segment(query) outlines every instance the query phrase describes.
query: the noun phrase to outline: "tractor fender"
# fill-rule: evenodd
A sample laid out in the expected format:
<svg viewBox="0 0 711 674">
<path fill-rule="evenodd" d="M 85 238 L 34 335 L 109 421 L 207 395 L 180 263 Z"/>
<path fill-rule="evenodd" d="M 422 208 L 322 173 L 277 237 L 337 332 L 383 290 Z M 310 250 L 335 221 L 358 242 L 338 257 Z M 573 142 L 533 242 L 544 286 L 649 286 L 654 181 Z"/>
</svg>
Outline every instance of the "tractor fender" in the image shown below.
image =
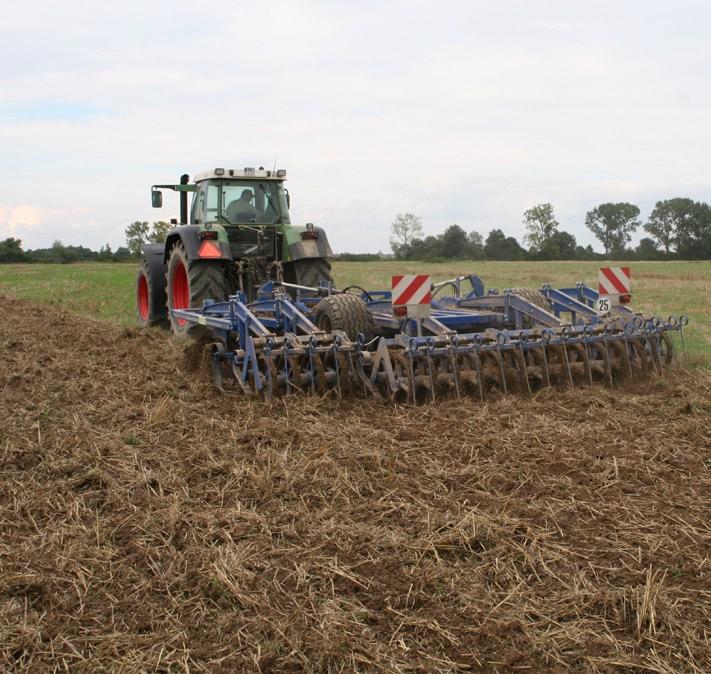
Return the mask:
<svg viewBox="0 0 711 674">
<path fill-rule="evenodd" d="M 288 245 L 289 257 L 290 260 L 296 260 L 308 258 L 325 258 L 334 257 L 324 229 L 314 226 L 313 231 L 318 234 L 316 239 L 301 239 Z"/>
<path fill-rule="evenodd" d="M 151 306 L 165 308 L 165 300 L 166 268 L 164 257 L 165 245 L 161 243 L 142 245 L 140 249 L 141 255 L 146 261 L 150 278 Z"/>
<path fill-rule="evenodd" d="M 182 225 L 169 230 L 166 239 L 164 253 L 164 262 L 167 264 L 170 255 L 170 251 L 177 241 L 181 241 L 186 251 L 189 261 L 200 260 L 199 251 L 202 242 L 199 237 L 200 231 L 205 231 L 203 227 L 196 225 Z M 219 246 L 222 256 L 209 258 L 209 261 L 224 260 L 232 261 L 232 256 L 229 250 L 229 246 L 220 241 L 215 240 L 213 243 Z"/>
</svg>

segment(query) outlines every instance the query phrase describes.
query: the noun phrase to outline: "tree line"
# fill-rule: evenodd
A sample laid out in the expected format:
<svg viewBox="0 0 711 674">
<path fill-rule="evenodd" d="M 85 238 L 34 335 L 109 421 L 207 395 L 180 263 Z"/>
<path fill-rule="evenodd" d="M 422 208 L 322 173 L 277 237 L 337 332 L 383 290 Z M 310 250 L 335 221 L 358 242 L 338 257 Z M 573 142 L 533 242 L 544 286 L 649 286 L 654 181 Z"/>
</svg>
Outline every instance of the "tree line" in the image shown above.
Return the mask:
<svg viewBox="0 0 711 674">
<path fill-rule="evenodd" d="M 127 246 L 118 247 L 114 252 L 108 243 L 96 251 L 83 246 L 68 246 L 57 240 L 48 248 L 40 248 L 32 250 L 23 250 L 21 240 L 11 237 L 0 242 L 0 263 L 26 262 L 67 263 L 87 261 L 102 262 L 123 262 L 138 258 L 141 246 L 145 243 L 160 242 L 165 240 L 167 232 L 172 225 L 168 222 L 158 221 L 151 224 L 147 222 L 136 221 L 128 226 L 125 231 Z"/>
<path fill-rule="evenodd" d="M 696 202 L 687 198 L 675 198 L 657 202 L 645 223 L 640 220 L 640 208 L 627 202 L 601 204 L 586 214 L 585 225 L 602 244 L 604 254 L 596 253 L 591 246 L 580 246 L 573 235 L 561 229 L 552 205 L 548 203 L 539 204 L 525 211 L 522 218 L 527 232 L 524 238 L 525 247 L 514 237 L 508 236 L 500 229 L 492 229 L 485 238 L 477 231 L 468 232 L 457 224 L 451 225 L 442 234 L 425 236 L 420 218 L 410 213 L 398 214 L 391 226 L 390 244 L 396 258 L 427 261 L 457 259 L 513 260 L 600 259 L 606 258 L 651 260 L 660 259 L 711 259 L 711 206 L 705 202 Z M 0 262 L 42 262 L 65 263 L 80 261 L 118 262 L 138 258 L 142 244 L 163 242 L 172 224 L 164 221 L 135 221 L 125 229 L 126 245 L 112 251 L 108 243 L 97 252 L 83 246 L 67 246 L 56 240 L 50 248 L 23 251 L 21 240 L 11 237 L 0 242 Z M 337 259 L 367 261 L 383 258 L 382 254 L 341 253 Z M 634 249 L 628 247 L 633 233 L 641 226 L 648 234 Z"/>
<path fill-rule="evenodd" d="M 132 260 L 131 251 L 125 247 L 120 247 L 115 251 L 107 244 L 98 251 L 82 246 L 65 245 L 57 239 L 50 248 L 43 248 L 23 250 L 21 239 L 10 237 L 0 242 L 0 263 L 27 262 L 60 263 L 69 263 L 86 261 L 111 262 L 122 262 Z"/>
<path fill-rule="evenodd" d="M 451 225 L 442 234 L 424 236 L 421 219 L 410 213 L 398 214 L 391 226 L 390 244 L 396 258 L 427 261 L 457 259 L 520 260 L 593 259 L 611 258 L 620 259 L 711 259 L 711 207 L 706 203 L 684 198 L 675 198 L 657 202 L 647 221 L 642 224 L 639 207 L 627 202 L 601 204 L 586 214 L 585 225 L 602 244 L 604 254 L 596 253 L 590 245 L 584 247 L 578 244 L 573 234 L 562 230 L 550 203 L 539 204 L 525 211 L 522 218 L 527 232 L 524 238 L 526 247 L 500 229 L 492 229 L 485 238 L 477 231 L 468 232 L 458 225 Z M 632 234 L 641 227 L 651 236 L 644 237 L 634 249 L 629 247 Z"/>
</svg>

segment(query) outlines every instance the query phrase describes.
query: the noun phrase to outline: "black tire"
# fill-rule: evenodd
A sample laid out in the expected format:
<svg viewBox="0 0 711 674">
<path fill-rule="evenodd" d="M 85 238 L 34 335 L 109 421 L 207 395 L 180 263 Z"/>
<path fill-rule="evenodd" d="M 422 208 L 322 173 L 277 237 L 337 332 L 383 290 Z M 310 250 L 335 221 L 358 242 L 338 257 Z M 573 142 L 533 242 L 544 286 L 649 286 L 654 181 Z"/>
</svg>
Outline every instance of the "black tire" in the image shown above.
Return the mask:
<svg viewBox="0 0 711 674">
<path fill-rule="evenodd" d="M 138 322 L 141 327 L 159 326 L 167 328 L 169 324 L 166 308 L 165 284 L 163 277 L 157 278 L 151 274 L 147 260 L 142 257 L 136 277 L 136 303 Z"/>
<path fill-rule="evenodd" d="M 328 333 L 339 330 L 344 332 L 354 342 L 359 334 L 363 334 L 367 342 L 373 338 L 375 328 L 372 316 L 368 310 L 365 302 L 357 295 L 344 293 L 323 298 L 316 307 L 314 311 L 315 322 L 320 329 Z"/>
<path fill-rule="evenodd" d="M 171 329 L 174 334 L 180 336 L 201 336 L 206 332 L 205 328 L 174 318 L 171 313 L 172 308 L 201 308 L 204 300 L 223 301 L 228 298 L 229 290 L 224 267 L 222 263 L 202 261 L 189 261 L 184 245 L 179 241 L 173 247 L 170 252 L 166 277 L 166 299 Z"/>
<path fill-rule="evenodd" d="M 327 259 L 323 258 L 306 258 L 290 262 L 284 265 L 285 277 L 286 282 L 309 287 L 318 288 L 322 281 L 332 282 L 331 270 L 331 266 Z"/>
</svg>

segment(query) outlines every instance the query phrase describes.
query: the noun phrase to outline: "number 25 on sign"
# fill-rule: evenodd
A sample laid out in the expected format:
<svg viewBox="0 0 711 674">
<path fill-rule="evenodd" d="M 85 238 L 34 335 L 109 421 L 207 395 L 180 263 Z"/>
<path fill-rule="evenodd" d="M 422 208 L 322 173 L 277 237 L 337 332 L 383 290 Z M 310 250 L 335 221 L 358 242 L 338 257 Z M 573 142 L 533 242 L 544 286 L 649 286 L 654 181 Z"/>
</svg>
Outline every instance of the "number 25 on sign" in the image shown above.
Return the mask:
<svg viewBox="0 0 711 674">
<path fill-rule="evenodd" d="M 598 296 L 596 304 L 596 311 L 599 313 L 609 313 L 610 309 L 610 300 L 608 296 Z"/>
</svg>

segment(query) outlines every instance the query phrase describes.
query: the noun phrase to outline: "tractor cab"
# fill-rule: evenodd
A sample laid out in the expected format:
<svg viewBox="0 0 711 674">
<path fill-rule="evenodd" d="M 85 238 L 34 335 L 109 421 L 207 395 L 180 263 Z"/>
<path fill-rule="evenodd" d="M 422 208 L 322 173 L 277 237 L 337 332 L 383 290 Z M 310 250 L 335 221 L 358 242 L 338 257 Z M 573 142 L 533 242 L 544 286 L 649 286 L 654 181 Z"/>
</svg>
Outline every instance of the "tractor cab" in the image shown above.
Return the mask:
<svg viewBox="0 0 711 674">
<path fill-rule="evenodd" d="M 200 225 L 209 224 L 220 224 L 226 226 L 250 226 L 290 224 L 288 193 L 283 184 L 287 173 L 283 170 L 275 171 L 247 168 L 239 170 L 217 168 L 194 176 L 195 186 L 190 214 L 190 223 Z"/>
</svg>

